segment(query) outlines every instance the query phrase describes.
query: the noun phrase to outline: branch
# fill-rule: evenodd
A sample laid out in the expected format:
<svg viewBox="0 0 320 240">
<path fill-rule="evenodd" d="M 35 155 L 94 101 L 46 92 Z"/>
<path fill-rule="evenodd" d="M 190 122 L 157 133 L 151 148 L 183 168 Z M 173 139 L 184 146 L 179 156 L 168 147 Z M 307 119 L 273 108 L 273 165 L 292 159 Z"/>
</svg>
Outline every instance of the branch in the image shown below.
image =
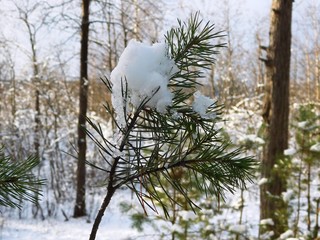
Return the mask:
<svg viewBox="0 0 320 240">
<path fill-rule="evenodd" d="M 30 157 L 24 161 L 13 162 L 9 156 L 5 156 L 2 149 L 0 149 L 0 205 L 7 207 L 20 208 L 18 209 L 22 209 L 21 200 L 29 201 L 34 204 L 38 204 L 36 196 L 41 195 L 40 189 L 39 188 L 44 185 L 44 180 L 36 179 L 32 173 L 32 169 L 37 166 L 39 162 L 37 158 Z"/>
</svg>

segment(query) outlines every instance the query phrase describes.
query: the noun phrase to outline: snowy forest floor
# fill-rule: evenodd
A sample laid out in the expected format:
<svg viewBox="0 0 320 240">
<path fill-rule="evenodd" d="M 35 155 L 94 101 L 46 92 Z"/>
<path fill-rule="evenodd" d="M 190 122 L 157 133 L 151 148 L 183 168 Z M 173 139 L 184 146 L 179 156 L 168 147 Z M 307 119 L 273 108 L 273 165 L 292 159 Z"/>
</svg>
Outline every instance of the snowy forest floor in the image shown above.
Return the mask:
<svg viewBox="0 0 320 240">
<path fill-rule="evenodd" d="M 88 240 L 95 215 L 95 213 L 88 213 L 92 216 L 89 222 L 88 217 L 78 218 L 79 219 L 72 218 L 72 205 L 62 207 L 69 209 L 67 214 L 69 218 L 67 222 L 62 214 L 55 217 L 49 217 L 44 220 L 38 218 L 34 219 L 30 216 L 19 219 L 15 209 L 10 212 L 6 212 L 7 217 L 0 218 L 0 240 L 33 240 L 37 239 L 46 240 Z M 158 239 L 167 239 L 160 237 L 160 233 L 154 230 L 151 226 L 145 225 L 142 233 L 132 228 L 132 223 L 129 212 L 122 212 L 119 205 L 123 201 L 135 204 L 135 200 L 129 191 L 124 190 L 117 193 L 112 200 L 110 205 L 105 214 L 97 234 L 97 240 L 130 240 L 137 239 L 141 240 Z M 259 217 L 257 196 L 252 195 L 247 192 L 245 197 L 247 201 L 244 207 L 244 222 L 246 222 L 247 228 L 251 233 L 250 235 L 257 235 L 257 230 Z M 233 222 L 235 223 L 230 225 L 236 226 L 239 212 L 230 211 L 230 209 L 221 214 L 218 214 L 213 221 L 217 224 L 225 224 Z M 239 202 L 239 196 L 237 193 L 234 195 L 229 195 L 226 200 L 227 205 L 236 206 Z M 163 229 L 162 234 L 167 234 L 171 236 L 170 226 L 162 221 L 168 227 Z M 151 212 L 150 217 L 156 213 Z M 157 224 L 162 225 L 160 220 Z M 102 201 L 102 195 L 99 199 Z M 98 209 L 99 206 L 94 206 Z"/>
<path fill-rule="evenodd" d="M 20 219 L 16 217 L 0 218 L 0 240 L 34 240 L 38 239 L 45 240 L 88 240 L 92 225 L 92 221 L 88 222 L 86 217 L 77 219 L 70 217 L 68 221 L 65 221 L 62 216 L 57 218 L 48 218 L 44 220 L 26 218 Z M 131 222 L 128 215 L 120 212 L 118 204 L 127 192 L 122 192 L 124 193 L 116 195 L 110 207 L 106 212 L 97 235 L 97 239 L 111 240 L 116 239 L 150 239 L 142 236 L 135 230 L 131 228 Z M 144 232 L 144 236 L 148 233 Z"/>
</svg>

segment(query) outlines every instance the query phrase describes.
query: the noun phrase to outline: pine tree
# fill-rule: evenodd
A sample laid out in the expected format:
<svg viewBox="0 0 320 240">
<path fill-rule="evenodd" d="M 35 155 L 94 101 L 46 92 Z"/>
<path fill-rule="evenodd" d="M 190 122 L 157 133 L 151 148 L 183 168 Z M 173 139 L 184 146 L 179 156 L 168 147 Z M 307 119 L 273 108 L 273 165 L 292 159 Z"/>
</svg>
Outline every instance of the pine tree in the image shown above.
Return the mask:
<svg viewBox="0 0 320 240">
<path fill-rule="evenodd" d="M 223 200 L 225 191 L 233 192 L 238 188 L 245 188 L 246 182 L 251 179 L 256 164 L 252 158 L 243 156 L 240 149 L 228 150 L 230 143 L 223 138 L 216 124 L 221 120 L 222 107 L 215 102 L 211 101 L 200 95 L 209 105 L 200 111 L 191 104 L 193 100 L 199 96 L 197 88 L 205 70 L 210 68 L 214 61 L 219 48 L 224 46 L 220 44 L 214 44 L 213 41 L 221 38 L 223 33 L 214 31 L 214 25 L 207 23 L 203 24 L 197 12 L 186 22 L 178 21 L 178 27 L 170 30 L 166 35 L 167 56 L 174 62 L 178 69 L 170 77 L 168 86 L 172 93 L 172 102 L 164 111 L 150 106 L 161 87 L 154 89 L 151 95 L 142 97 L 139 104 L 132 104 L 132 94 L 127 77 L 121 80 L 121 88 L 116 89 L 109 80 L 104 83 L 114 95 L 116 90 L 121 91 L 122 98 L 120 102 L 124 112 L 116 114 L 123 115 L 123 119 L 113 115 L 115 107 L 119 110 L 119 106 L 106 104 L 105 108 L 113 117 L 114 124 L 117 128 L 116 136 L 116 143 L 105 138 L 100 126 L 88 119 L 89 125 L 95 130 L 86 132 L 99 148 L 101 153 L 106 161 L 99 166 L 88 163 L 94 167 L 106 172 L 107 177 L 106 184 L 107 192 L 93 225 L 90 240 L 95 239 L 98 228 L 105 211 L 116 191 L 125 186 L 133 191 L 142 205 L 156 211 L 155 205 L 151 203 L 155 201 L 161 206 L 166 217 L 169 217 L 169 211 L 173 205 L 182 205 L 167 192 L 168 185 L 184 198 L 186 204 L 191 211 L 200 208 L 189 194 L 191 188 L 195 188 L 207 195 L 214 195 Z M 176 179 L 181 172 L 186 180 L 194 183 L 194 185 L 185 186 Z M 163 201 L 162 196 L 163 192 L 169 200 L 169 203 Z"/>
<path fill-rule="evenodd" d="M 298 236 L 299 224 L 302 217 L 300 213 L 304 205 L 300 199 L 303 198 L 302 194 L 305 194 L 306 202 L 306 216 L 304 220 L 306 221 L 308 239 L 317 239 L 319 226 L 318 221 L 318 211 L 314 210 L 314 207 L 318 204 L 319 199 L 312 189 L 312 181 L 317 178 L 318 172 L 315 168 L 319 167 L 317 160 L 320 159 L 320 139 L 319 135 L 320 129 L 319 123 L 320 117 L 317 113 L 319 107 L 313 103 L 307 103 L 299 106 L 296 113 L 294 115 L 294 123 L 295 139 L 297 146 L 297 152 L 292 156 L 296 158 L 295 171 L 296 169 L 296 175 L 293 182 L 298 185 L 296 190 L 298 199 L 295 217 L 294 232 L 296 238 Z M 319 184 L 316 189 L 319 189 Z"/>
</svg>

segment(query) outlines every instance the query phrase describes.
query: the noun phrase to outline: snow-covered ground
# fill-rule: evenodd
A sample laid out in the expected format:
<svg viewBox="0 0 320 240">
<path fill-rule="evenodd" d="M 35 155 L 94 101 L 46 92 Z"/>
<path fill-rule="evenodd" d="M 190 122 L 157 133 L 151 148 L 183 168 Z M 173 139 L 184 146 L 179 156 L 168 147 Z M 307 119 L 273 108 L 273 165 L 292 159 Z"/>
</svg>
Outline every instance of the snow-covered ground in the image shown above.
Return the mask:
<svg viewBox="0 0 320 240">
<path fill-rule="evenodd" d="M 17 217 L 4 218 L 0 218 L 0 240 L 58 240 L 87 240 L 89 237 L 93 223 L 93 220 L 89 223 L 86 217 L 77 219 L 70 217 L 68 221 L 64 221 L 63 217 L 53 218 L 48 218 L 44 220 L 28 218 L 24 219 L 19 219 Z M 140 239 L 149 239 L 151 238 L 138 237 L 142 235 L 135 230 L 131 228 L 131 222 L 128 216 L 120 212 L 118 205 L 119 201 L 122 201 L 125 196 L 128 196 L 128 192 L 123 192 L 116 195 L 111 203 L 110 207 L 106 212 L 98 231 L 96 240 L 107 240 L 139 238 Z"/>
<path fill-rule="evenodd" d="M 85 218 L 81 219 L 75 219 L 71 218 L 70 220 L 65 222 L 54 219 L 47 219 L 43 221 L 39 220 L 33 220 L 27 219 L 23 220 L 15 219 L 1 219 L 1 229 L 0 240 L 35 240 L 39 239 L 44 240 L 87 240 L 91 231 L 92 223 L 87 223 Z M 97 240 L 102 239 L 106 240 L 121 239 L 129 239 L 133 237 L 137 237 L 138 235 L 136 231 L 130 228 L 130 222 L 128 221 L 128 217 L 110 214 L 112 215 L 106 216 L 97 234 Z M 114 216 L 117 219 L 113 219 Z M 144 239 L 143 237 L 138 239 Z"/>
<path fill-rule="evenodd" d="M 91 212 L 92 218 L 90 222 L 87 221 L 87 217 L 75 219 L 71 217 L 66 222 L 64 216 L 50 217 L 43 220 L 38 218 L 34 219 L 30 216 L 25 218 L 19 219 L 17 214 L 10 214 L 14 216 L 0 218 L 0 240 L 35 240 L 39 239 L 44 240 L 88 240 L 93 223 L 94 216 Z M 141 240 L 160 239 L 160 233 L 155 231 L 152 227 L 145 225 L 142 234 L 131 227 L 132 222 L 128 213 L 124 213 L 120 210 L 119 203 L 123 201 L 130 202 L 138 204 L 132 196 L 130 192 L 124 190 L 117 193 L 112 200 L 103 218 L 97 234 L 97 240 L 122 240 L 137 239 Z M 246 191 L 244 197 L 244 204 L 243 221 L 246 233 L 250 232 L 250 236 L 257 236 L 259 216 L 258 214 L 259 206 L 256 195 Z M 239 213 L 236 209 L 239 202 L 239 192 L 234 195 L 228 194 L 226 201 L 231 208 L 216 216 L 211 221 L 213 225 L 220 224 L 220 228 L 229 229 L 238 228 L 238 223 Z M 156 221 L 158 226 L 165 224 L 167 233 L 170 234 L 171 225 L 162 221 Z M 65 208 L 69 209 L 68 214 L 72 215 L 72 205 Z M 150 212 L 151 219 L 154 213 Z M 221 225 L 229 225 L 228 227 Z M 250 187 L 256 188 L 253 185 Z"/>
<path fill-rule="evenodd" d="M 2 226 L 0 238 L 2 240 L 33 240 L 37 239 L 48 240 L 87 240 L 91 231 L 92 223 L 87 223 L 85 219 L 71 219 L 66 222 L 53 219 L 48 219 L 43 221 L 39 220 L 34 220 L 26 219 L 28 220 L 8 219 L 9 220 L 2 219 Z M 129 239 L 132 237 L 137 236 L 137 232 L 130 228 L 128 218 L 121 216 L 116 216 L 117 220 L 115 224 L 111 219 L 113 217 L 111 216 L 105 218 L 104 222 L 98 232 L 97 239 Z"/>
</svg>

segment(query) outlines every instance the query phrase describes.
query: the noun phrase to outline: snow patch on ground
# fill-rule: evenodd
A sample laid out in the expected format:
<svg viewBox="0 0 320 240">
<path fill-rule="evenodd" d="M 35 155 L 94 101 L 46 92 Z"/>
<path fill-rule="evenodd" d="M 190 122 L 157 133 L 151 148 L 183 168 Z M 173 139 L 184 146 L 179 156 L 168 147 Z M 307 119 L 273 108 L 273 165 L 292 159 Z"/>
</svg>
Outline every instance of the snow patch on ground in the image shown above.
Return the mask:
<svg viewBox="0 0 320 240">
<path fill-rule="evenodd" d="M 2 240 L 33 240 L 37 239 L 46 240 L 85 240 L 89 239 L 92 223 L 87 223 L 85 218 L 77 219 L 72 218 L 66 222 L 50 218 L 43 221 L 30 219 L 15 219 L 12 218 L 8 219 L 3 219 L 3 223 L 0 238 Z M 114 239 L 126 239 L 132 236 L 137 236 L 137 232 L 130 228 L 130 222 L 124 217 L 119 217 L 117 213 L 115 222 L 113 222 L 112 216 L 106 217 L 100 227 L 97 234 L 97 239 L 113 240 Z"/>
<path fill-rule="evenodd" d="M 0 240 L 35 240 L 39 239 L 44 240 L 88 240 L 93 223 L 93 218 L 88 224 L 87 217 L 74 219 L 71 216 L 68 221 L 65 221 L 61 218 L 47 218 L 43 221 L 39 219 L 32 219 L 31 217 L 20 219 L 17 217 L 12 217 L 0 218 Z M 130 194 L 128 191 L 121 191 L 116 193 L 102 219 L 101 225 L 98 230 L 96 240 L 121 240 L 133 238 L 146 239 L 143 236 L 147 234 L 154 234 L 147 230 L 142 234 L 131 228 L 132 223 L 128 215 L 120 213 L 118 203 L 123 199 L 127 199 Z M 97 213 L 90 213 L 94 218 Z M 71 206 L 67 208 L 72 208 Z"/>
<path fill-rule="evenodd" d="M 230 226 L 229 231 L 236 232 L 236 233 L 240 233 L 240 234 L 245 232 L 246 230 L 246 226 L 244 225 L 232 225 L 234 226 Z"/>
</svg>

